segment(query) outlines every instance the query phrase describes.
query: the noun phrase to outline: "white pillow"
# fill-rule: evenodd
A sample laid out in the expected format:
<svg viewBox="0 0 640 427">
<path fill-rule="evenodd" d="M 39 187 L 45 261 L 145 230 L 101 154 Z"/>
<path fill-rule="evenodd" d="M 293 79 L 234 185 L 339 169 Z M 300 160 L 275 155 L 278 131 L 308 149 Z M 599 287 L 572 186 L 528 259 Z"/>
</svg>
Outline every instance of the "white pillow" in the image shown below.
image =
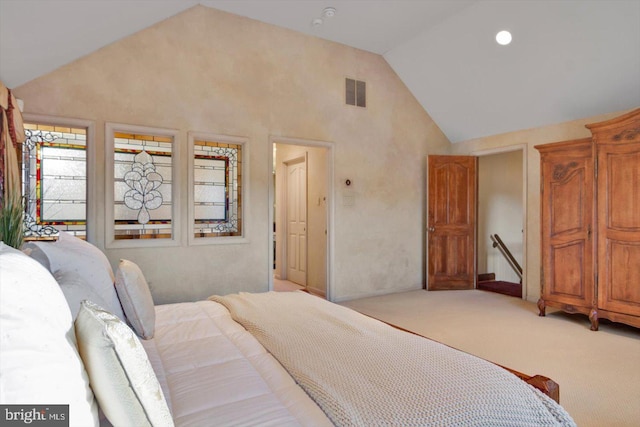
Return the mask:
<svg viewBox="0 0 640 427">
<path fill-rule="evenodd" d="M 79 309 L 79 302 L 85 299 L 92 300 L 95 294 L 99 295 L 101 301 L 105 301 L 107 310 L 124 320 L 125 318 L 114 285 L 114 276 L 112 268 L 107 258 L 102 251 L 90 243 L 76 237 L 69 233 L 60 232 L 59 239 L 53 242 L 43 241 L 26 243 L 23 248 L 30 252 L 30 256 L 36 259 L 46 267 L 54 275 L 63 275 L 69 272 L 73 272 L 83 279 L 84 283 L 88 285 L 88 288 L 75 287 L 73 297 L 69 292 L 65 292 L 72 313 L 76 313 Z"/>
<path fill-rule="evenodd" d="M 108 306 L 107 302 L 89 285 L 81 275 L 74 271 L 70 270 L 57 270 L 53 276 L 60 287 L 71 310 L 73 321 L 76 318 L 79 311 L 81 302 L 86 299 L 88 299 L 103 307 Z"/>
<path fill-rule="evenodd" d="M 128 260 L 122 259 L 119 264 L 118 270 L 116 274 L 115 283 L 117 293 L 128 321 L 139 336 L 144 339 L 149 339 L 153 337 L 155 328 L 155 309 L 153 300 L 148 285 L 140 268 L 133 262 Z"/>
<path fill-rule="evenodd" d="M 62 291 L 50 273 L 37 262 L 24 254 L 0 242 L 0 404 L 31 404 L 69 404 L 69 426 L 98 426 L 97 407 L 89 383 L 88 376 L 76 349 L 72 317 Z"/>
<path fill-rule="evenodd" d="M 161 388 L 142 345 L 131 329 L 117 317 L 89 301 L 83 301 L 75 323 L 79 351 L 87 370 L 94 393 L 102 410 L 109 421 L 115 426 L 174 426 L 173 421 Z"/>
</svg>

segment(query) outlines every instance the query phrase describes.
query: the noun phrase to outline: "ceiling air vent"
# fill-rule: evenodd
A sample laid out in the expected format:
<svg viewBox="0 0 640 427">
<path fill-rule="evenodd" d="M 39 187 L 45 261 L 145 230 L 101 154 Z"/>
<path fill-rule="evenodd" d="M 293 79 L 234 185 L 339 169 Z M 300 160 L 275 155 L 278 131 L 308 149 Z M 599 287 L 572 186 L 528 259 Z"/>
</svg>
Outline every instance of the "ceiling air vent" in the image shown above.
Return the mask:
<svg viewBox="0 0 640 427">
<path fill-rule="evenodd" d="M 366 84 L 364 81 L 360 81 L 348 78 L 346 78 L 346 82 L 345 86 L 346 90 L 346 104 L 361 107 L 366 107 Z"/>
</svg>

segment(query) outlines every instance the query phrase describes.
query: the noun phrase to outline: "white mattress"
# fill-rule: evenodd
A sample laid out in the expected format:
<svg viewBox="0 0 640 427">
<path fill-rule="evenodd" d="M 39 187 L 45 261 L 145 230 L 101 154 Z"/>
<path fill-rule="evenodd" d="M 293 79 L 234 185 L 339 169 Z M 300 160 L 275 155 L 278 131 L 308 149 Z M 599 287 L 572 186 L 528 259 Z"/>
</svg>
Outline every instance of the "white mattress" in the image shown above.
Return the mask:
<svg viewBox="0 0 640 427">
<path fill-rule="evenodd" d="M 161 385 L 174 419 L 176 426 L 240 426 L 244 425 L 279 426 L 328 426 L 332 425 L 324 413 L 294 381 L 284 369 L 258 342 L 253 336 L 231 318 L 226 307 L 212 301 L 201 301 L 194 303 L 181 303 L 156 306 L 156 322 L 154 339 L 142 341 Z"/>
</svg>

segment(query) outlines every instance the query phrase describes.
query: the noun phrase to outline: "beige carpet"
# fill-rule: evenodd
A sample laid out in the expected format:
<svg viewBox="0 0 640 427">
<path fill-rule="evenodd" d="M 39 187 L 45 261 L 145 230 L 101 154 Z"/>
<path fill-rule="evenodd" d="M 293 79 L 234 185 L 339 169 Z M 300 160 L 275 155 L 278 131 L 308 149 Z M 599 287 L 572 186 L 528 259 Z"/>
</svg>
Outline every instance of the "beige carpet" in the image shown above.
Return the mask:
<svg viewBox="0 0 640 427">
<path fill-rule="evenodd" d="M 429 292 L 421 290 L 343 302 L 343 305 L 483 358 L 530 375 L 539 374 L 552 378 L 560 384 L 560 403 L 572 416 L 579 427 L 640 426 L 640 329 L 605 321 L 601 322 L 599 332 L 590 331 L 587 316 L 567 314 L 548 308 L 546 318 L 538 317 L 535 304 L 516 298 L 483 291 L 447 291 Z"/>
<path fill-rule="evenodd" d="M 292 282 L 285 280 L 278 279 L 274 277 L 273 282 L 273 290 L 277 292 L 288 292 L 300 290 L 304 290 L 304 287 Z"/>
</svg>

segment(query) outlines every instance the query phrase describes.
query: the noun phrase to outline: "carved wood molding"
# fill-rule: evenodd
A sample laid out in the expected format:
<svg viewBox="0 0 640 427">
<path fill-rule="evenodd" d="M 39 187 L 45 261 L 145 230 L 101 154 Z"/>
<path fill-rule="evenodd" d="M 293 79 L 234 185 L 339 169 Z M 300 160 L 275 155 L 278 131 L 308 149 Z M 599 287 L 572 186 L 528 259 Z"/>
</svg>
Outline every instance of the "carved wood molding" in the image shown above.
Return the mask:
<svg viewBox="0 0 640 427">
<path fill-rule="evenodd" d="M 640 134 L 640 127 L 636 127 L 638 128 L 627 129 L 618 134 L 614 135 L 612 139 L 615 141 L 628 140 L 633 140 L 637 136 Z"/>
<path fill-rule="evenodd" d="M 578 164 L 578 163 L 574 161 L 567 164 L 560 164 L 555 166 L 553 172 L 553 179 L 556 180 L 560 180 L 564 179 L 571 168 L 575 168 Z"/>
</svg>

